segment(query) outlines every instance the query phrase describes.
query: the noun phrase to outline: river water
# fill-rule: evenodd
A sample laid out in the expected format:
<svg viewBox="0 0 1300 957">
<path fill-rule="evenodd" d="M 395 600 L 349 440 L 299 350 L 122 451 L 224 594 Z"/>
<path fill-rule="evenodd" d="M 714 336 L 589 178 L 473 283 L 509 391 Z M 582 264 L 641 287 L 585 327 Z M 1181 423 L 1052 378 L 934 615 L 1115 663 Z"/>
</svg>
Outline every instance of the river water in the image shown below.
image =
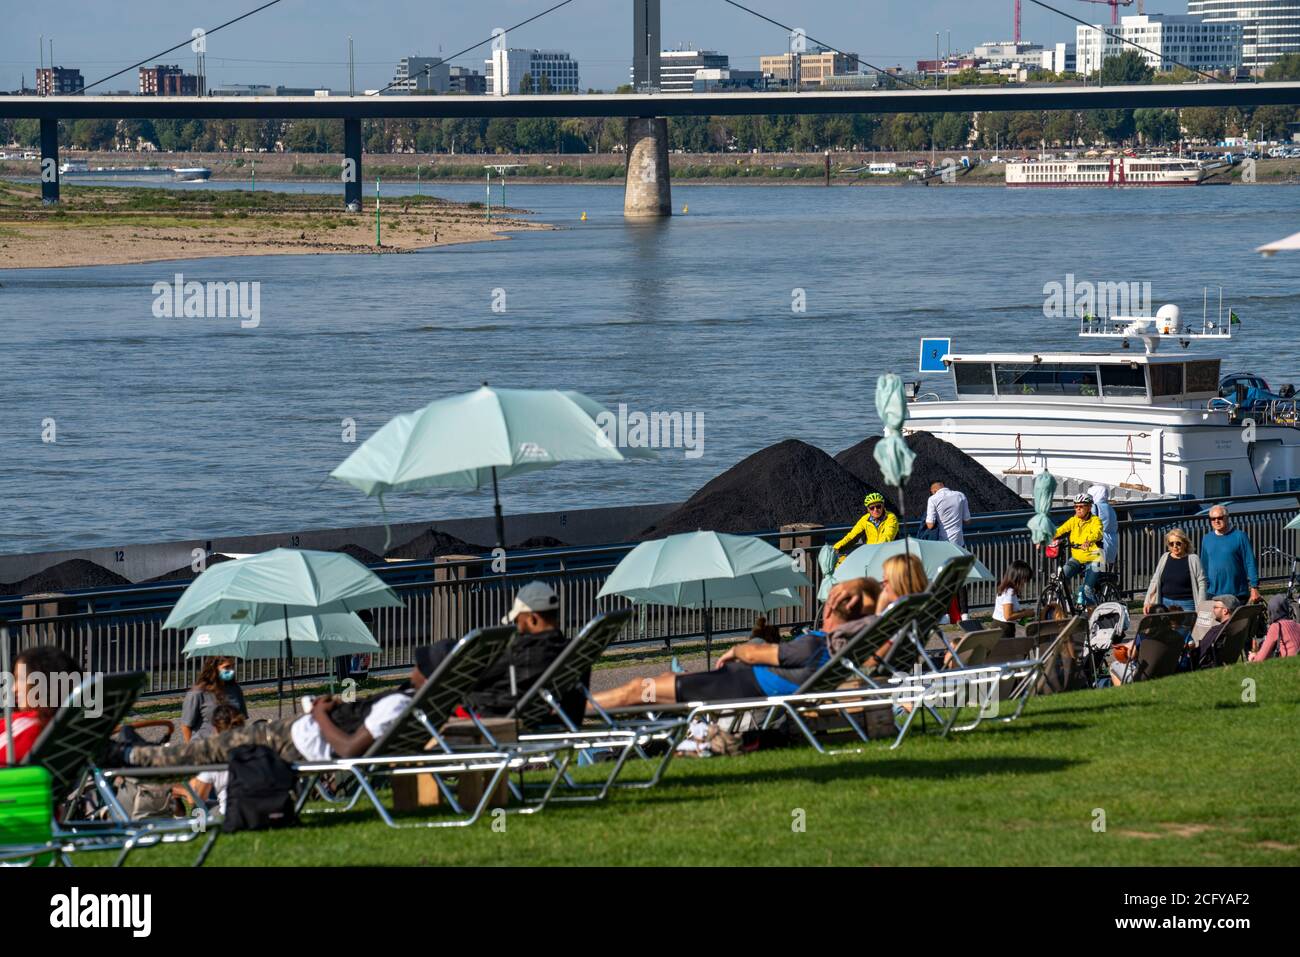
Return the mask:
<svg viewBox="0 0 1300 957">
<path fill-rule="evenodd" d="M 0 373 L 4 394 L 0 433 L 0 553 L 378 523 L 378 505 L 325 475 L 356 446 L 343 442 L 343 419 L 353 419 L 361 441 L 393 415 L 480 384 L 578 389 L 613 407 L 703 416 L 702 455 L 671 449 L 650 464 L 567 466 L 507 481 L 502 488 L 507 513 L 679 500 L 750 452 L 792 436 L 834 453 L 878 429 L 872 401 L 875 378 L 885 370 L 914 375 L 921 336 L 951 336 L 955 350 L 1076 348 L 1077 321 L 1043 316 L 1049 283 L 1151 282 L 1152 308 L 1169 301 L 1198 318 L 1206 285 L 1216 313 L 1219 288 L 1243 322 L 1226 354 L 1225 368 L 1250 368 L 1278 381 L 1298 380 L 1295 313 L 1300 302 L 1300 256 L 1263 259 L 1252 248 L 1300 229 L 1300 188 L 1270 186 L 1151 190 L 694 186 L 674 189 L 677 217 L 651 226 L 623 222 L 621 188 L 579 185 L 510 185 L 508 200 L 563 230 L 405 255 L 243 257 L 125 266 L 0 272 Z M 155 319 L 153 285 L 179 273 L 188 281 L 259 282 L 260 323 L 243 329 L 237 319 Z M 385 497 L 390 518 L 406 522 L 491 513 L 491 495 L 430 491 Z M 421 190 L 459 200 L 482 200 L 483 186 L 425 185 Z M 414 186 L 384 187 L 386 197 L 414 191 Z M 944 392 L 945 378 L 928 376 L 926 386 Z"/>
</svg>

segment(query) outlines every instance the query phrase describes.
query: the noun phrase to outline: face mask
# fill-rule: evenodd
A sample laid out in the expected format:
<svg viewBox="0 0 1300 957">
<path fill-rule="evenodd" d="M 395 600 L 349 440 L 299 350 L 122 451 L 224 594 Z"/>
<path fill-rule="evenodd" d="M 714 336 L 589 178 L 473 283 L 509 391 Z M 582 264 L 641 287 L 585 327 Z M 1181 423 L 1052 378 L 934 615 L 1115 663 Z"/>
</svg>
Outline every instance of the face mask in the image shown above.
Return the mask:
<svg viewBox="0 0 1300 957">
<path fill-rule="evenodd" d="M 233 669 L 221 669 L 219 672 L 219 676 L 221 680 L 226 682 L 233 681 L 236 673 Z"/>
</svg>

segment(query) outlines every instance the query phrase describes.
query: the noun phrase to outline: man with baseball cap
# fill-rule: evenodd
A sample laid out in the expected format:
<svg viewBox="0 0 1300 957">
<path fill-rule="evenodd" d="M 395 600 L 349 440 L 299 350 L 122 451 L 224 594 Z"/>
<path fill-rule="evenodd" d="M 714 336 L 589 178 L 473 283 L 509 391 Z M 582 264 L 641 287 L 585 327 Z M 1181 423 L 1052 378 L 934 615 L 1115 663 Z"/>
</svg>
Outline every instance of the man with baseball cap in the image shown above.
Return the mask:
<svg viewBox="0 0 1300 957">
<path fill-rule="evenodd" d="M 565 648 L 567 640 L 559 626 L 559 597 L 551 586 L 541 581 L 533 581 L 520 588 L 508 613 L 502 620 L 502 624 L 514 624 L 517 633 L 508 649 L 486 672 L 469 697 L 469 706 L 482 716 L 502 716 L 510 711 L 516 699 L 530 688 Z M 585 699 L 580 690 L 569 695 L 562 703 L 563 711 L 580 724 L 586 707 Z M 584 686 L 590 682 L 589 672 L 583 679 Z"/>
</svg>

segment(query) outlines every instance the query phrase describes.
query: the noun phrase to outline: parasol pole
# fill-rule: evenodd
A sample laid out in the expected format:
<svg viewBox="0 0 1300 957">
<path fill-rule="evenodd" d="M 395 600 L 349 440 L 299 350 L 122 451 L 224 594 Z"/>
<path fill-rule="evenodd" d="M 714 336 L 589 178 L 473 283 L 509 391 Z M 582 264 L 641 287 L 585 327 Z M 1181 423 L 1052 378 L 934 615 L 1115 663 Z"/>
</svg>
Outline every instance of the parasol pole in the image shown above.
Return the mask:
<svg viewBox="0 0 1300 957">
<path fill-rule="evenodd" d="M 0 674 L 4 675 L 6 679 L 3 707 L 3 711 L 7 741 L 6 750 L 6 765 L 11 765 L 17 763 L 14 759 L 15 751 L 13 724 L 13 698 L 16 694 L 17 690 L 13 682 L 10 661 L 9 631 L 6 625 L 0 625 Z"/>
<path fill-rule="evenodd" d="M 494 495 L 494 507 L 496 538 L 496 543 L 498 547 L 505 548 L 504 536 L 505 538 L 503 513 L 499 497 L 498 483 L 496 466 L 492 466 L 493 491 Z"/>
<path fill-rule="evenodd" d="M 704 627 L 706 650 L 706 670 L 711 670 L 711 613 L 707 598 L 707 582 L 702 582 L 702 593 L 704 613 Z"/>
<path fill-rule="evenodd" d="M 288 622 L 287 609 L 287 605 L 282 604 L 283 619 L 285 627 L 285 669 L 288 673 L 289 677 L 291 696 L 294 692 L 293 670 L 292 663 L 292 645 Z"/>
</svg>

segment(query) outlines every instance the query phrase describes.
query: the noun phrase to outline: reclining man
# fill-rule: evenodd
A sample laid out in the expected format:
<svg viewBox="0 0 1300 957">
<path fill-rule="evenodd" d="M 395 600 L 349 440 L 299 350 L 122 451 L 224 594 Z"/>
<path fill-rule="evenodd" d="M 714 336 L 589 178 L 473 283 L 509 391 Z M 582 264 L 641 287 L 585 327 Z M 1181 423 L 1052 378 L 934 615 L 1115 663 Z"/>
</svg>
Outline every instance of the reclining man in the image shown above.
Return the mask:
<svg viewBox="0 0 1300 957">
<path fill-rule="evenodd" d="M 508 648 L 485 672 L 465 703 L 482 717 L 501 717 L 509 713 L 518 697 L 529 690 L 569 643 L 559 625 L 559 600 L 557 592 L 539 579 L 520 588 L 509 612 L 502 620 L 502 624 L 513 624 L 517 631 Z M 581 724 L 584 712 L 585 698 L 580 688 L 575 688 L 561 703 L 563 710 L 577 724 Z M 455 639 L 434 643 L 431 650 L 436 665 L 455 646 Z M 589 673 L 583 676 L 582 685 L 587 685 L 590 679 Z"/>
<path fill-rule="evenodd" d="M 652 678 L 634 678 L 621 686 L 594 694 L 596 704 L 607 710 L 654 704 L 697 701 L 722 702 L 792 694 L 836 652 L 845 640 L 871 622 L 881 595 L 881 585 L 872 578 L 858 578 L 838 583 L 831 591 L 824 607 L 822 627 L 795 639 L 777 644 L 752 642 L 735 645 L 722 655 L 713 671 L 680 674 L 664 673 Z M 874 666 L 874 658 L 867 663 Z"/>
<path fill-rule="evenodd" d="M 415 667 L 402 687 L 351 703 L 329 695 L 316 698 L 309 714 L 232 728 L 224 733 L 180 745 L 152 746 L 128 745 L 114 762 L 127 766 L 169 766 L 225 764 L 232 748 L 250 744 L 268 746 L 290 764 L 360 756 L 398 720 L 414 695 L 456 644 L 456 640 L 445 640 L 415 649 Z M 557 626 L 559 600 L 553 589 L 541 582 L 532 582 L 521 589 L 503 623 L 514 623 L 519 631 L 508 650 L 488 669 L 466 702 L 482 715 L 504 715 L 513 705 L 510 671 L 513 665 L 515 688 L 521 695 L 544 671 L 564 647 L 566 641 Z M 565 700 L 565 712 L 582 718 L 582 701 Z"/>
<path fill-rule="evenodd" d="M 360 756 L 400 718 L 414 695 L 436 668 L 431 646 L 423 646 L 415 650 L 415 664 L 407 680 L 399 688 L 350 703 L 329 695 L 314 698 L 310 713 L 233 727 L 221 733 L 183 743 L 153 746 L 136 743 L 139 739 L 127 730 L 128 743 L 114 742 L 106 762 L 109 766 L 162 767 L 227 764 L 231 750 L 245 745 L 266 746 L 290 764 Z"/>
</svg>

